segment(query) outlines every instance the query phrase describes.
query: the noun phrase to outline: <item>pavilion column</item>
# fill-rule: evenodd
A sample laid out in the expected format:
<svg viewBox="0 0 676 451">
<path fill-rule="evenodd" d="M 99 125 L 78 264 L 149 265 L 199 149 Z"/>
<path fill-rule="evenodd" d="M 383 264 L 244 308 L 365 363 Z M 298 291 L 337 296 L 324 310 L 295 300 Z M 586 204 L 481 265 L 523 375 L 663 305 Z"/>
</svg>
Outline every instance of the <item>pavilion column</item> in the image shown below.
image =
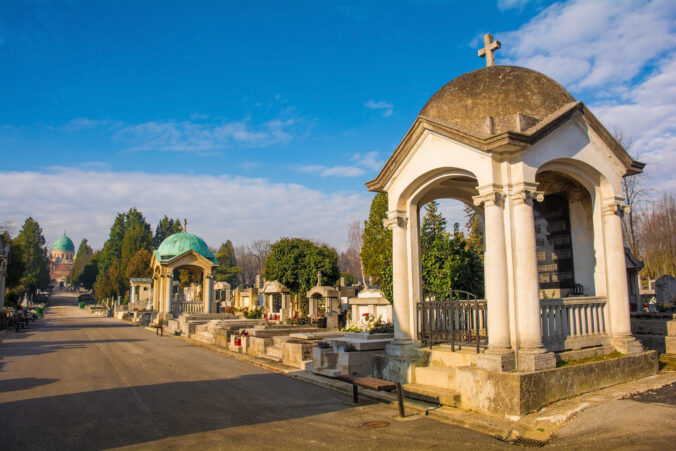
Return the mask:
<svg viewBox="0 0 676 451">
<path fill-rule="evenodd" d="M 411 329 L 409 295 L 408 285 L 407 242 L 406 236 L 407 218 L 404 212 L 395 210 L 388 212 L 388 218 L 383 221 L 384 225 L 392 231 L 392 247 L 393 284 L 394 340 L 386 346 L 388 355 L 402 357 L 410 356 L 414 350 L 413 333 Z"/>
<path fill-rule="evenodd" d="M 554 354 L 545 350 L 542 340 L 541 311 L 539 293 L 539 282 L 537 268 L 536 243 L 533 206 L 533 200 L 542 201 L 544 196 L 533 187 L 524 187 L 512 193 L 514 229 L 516 290 L 516 319 L 518 343 L 518 359 L 517 366 L 520 371 L 534 371 L 555 368 L 556 362 Z"/>
<path fill-rule="evenodd" d="M 204 313 L 212 313 L 212 307 L 214 295 L 214 280 L 212 275 L 208 274 L 209 275 L 205 275 L 204 282 L 203 296 L 204 308 Z"/>
<path fill-rule="evenodd" d="M 641 343 L 634 338 L 631 332 L 628 285 L 627 280 L 625 255 L 621 221 L 626 207 L 616 199 L 611 199 L 604 202 L 603 211 L 603 217 L 607 289 L 607 301 L 609 324 L 609 330 L 611 337 L 611 344 L 620 352 L 627 355 L 632 354 L 637 354 L 643 351 Z"/>
<path fill-rule="evenodd" d="M 159 279 L 157 276 L 153 277 L 153 283 L 152 296 L 153 310 L 159 313 L 160 309 L 160 300 L 161 292 L 159 283 Z"/>
<path fill-rule="evenodd" d="M 487 302 L 487 317 L 488 347 L 487 351 L 479 356 L 478 365 L 483 368 L 495 371 L 509 371 L 515 368 L 516 363 L 510 340 L 509 309 L 508 281 L 505 232 L 503 211 L 504 199 L 504 194 L 492 187 L 490 189 L 473 198 L 475 206 L 484 205 L 484 229 L 485 245 L 484 264 L 485 294 Z"/>
<path fill-rule="evenodd" d="M 169 272 L 166 276 L 166 289 L 165 308 L 165 312 L 167 313 L 171 313 L 172 292 L 173 290 L 173 274 Z"/>
</svg>

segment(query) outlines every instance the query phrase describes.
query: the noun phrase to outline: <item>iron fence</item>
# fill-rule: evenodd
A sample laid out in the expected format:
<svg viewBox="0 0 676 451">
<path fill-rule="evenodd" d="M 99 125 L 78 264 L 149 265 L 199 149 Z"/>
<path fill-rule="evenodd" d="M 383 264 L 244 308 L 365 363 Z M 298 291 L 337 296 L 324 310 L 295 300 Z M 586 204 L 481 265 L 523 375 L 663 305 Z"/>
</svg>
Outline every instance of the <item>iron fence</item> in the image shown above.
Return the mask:
<svg viewBox="0 0 676 451">
<path fill-rule="evenodd" d="M 478 300 L 474 294 L 459 290 L 450 290 L 444 292 L 425 296 L 424 301 L 417 304 L 417 338 L 425 345 L 430 346 L 440 343 L 449 343 L 453 352 L 456 346 L 475 346 L 477 353 L 488 345 L 487 324 L 487 304 L 485 300 Z"/>
</svg>

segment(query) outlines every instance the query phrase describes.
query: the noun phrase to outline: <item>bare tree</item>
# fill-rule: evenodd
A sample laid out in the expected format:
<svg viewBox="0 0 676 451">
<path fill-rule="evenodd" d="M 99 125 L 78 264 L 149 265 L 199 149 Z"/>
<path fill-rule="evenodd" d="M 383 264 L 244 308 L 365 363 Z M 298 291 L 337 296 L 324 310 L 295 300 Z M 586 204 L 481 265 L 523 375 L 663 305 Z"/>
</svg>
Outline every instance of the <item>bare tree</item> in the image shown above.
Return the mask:
<svg viewBox="0 0 676 451">
<path fill-rule="evenodd" d="M 361 263 L 360 251 L 361 251 L 363 235 L 363 226 L 361 222 L 355 219 L 350 225 L 348 232 L 348 247 L 346 251 L 341 253 L 339 257 L 339 264 L 341 272 L 348 272 L 354 276 L 361 277 L 362 283 L 366 285 Z"/>
<path fill-rule="evenodd" d="M 246 285 L 252 284 L 255 280 L 255 276 L 259 273 L 259 266 L 258 258 L 252 254 L 248 246 L 239 246 L 235 248 L 235 253 L 237 264 L 240 269 L 238 276 L 239 284 Z"/>
<path fill-rule="evenodd" d="M 641 247 L 641 254 L 650 278 L 656 278 L 662 275 L 669 275 L 676 276 L 676 201 L 672 195 L 664 194 L 660 200 L 652 204 L 640 217 L 639 240 Z"/>
<path fill-rule="evenodd" d="M 255 240 L 249 247 L 249 253 L 257 259 L 258 263 L 258 274 L 263 274 L 265 262 L 270 254 L 271 250 L 271 242 L 268 240 Z"/>
<path fill-rule="evenodd" d="M 643 183 L 644 173 L 626 176 L 622 180 L 623 186 L 623 194 L 627 203 L 631 207 L 628 214 L 623 217 L 623 229 L 626 239 L 633 254 L 638 257 L 642 255 L 639 240 L 640 238 L 636 219 L 640 214 L 642 207 L 648 196 L 652 193 L 652 189 L 647 187 Z M 633 144 L 633 140 L 625 135 L 619 128 L 614 129 L 614 136 L 618 143 L 629 153 Z M 633 157 L 635 160 L 639 160 L 641 154 L 637 152 Z"/>
</svg>

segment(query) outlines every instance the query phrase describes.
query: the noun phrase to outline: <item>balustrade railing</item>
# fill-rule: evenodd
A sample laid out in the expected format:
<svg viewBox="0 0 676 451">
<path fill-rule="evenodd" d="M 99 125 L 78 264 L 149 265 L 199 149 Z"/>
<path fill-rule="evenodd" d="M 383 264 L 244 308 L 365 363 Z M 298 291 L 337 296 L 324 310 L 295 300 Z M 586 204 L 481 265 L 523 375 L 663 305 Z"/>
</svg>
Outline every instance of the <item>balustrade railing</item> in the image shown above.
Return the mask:
<svg viewBox="0 0 676 451">
<path fill-rule="evenodd" d="M 545 299 L 541 300 L 541 318 L 543 343 L 549 351 L 559 351 L 577 349 L 593 346 L 605 345 L 609 343 L 609 338 L 607 333 L 605 316 L 606 298 L 602 297 L 577 297 L 575 298 L 567 298 Z"/>
<path fill-rule="evenodd" d="M 471 293 L 458 290 L 453 290 L 426 296 L 423 301 L 417 304 L 417 338 L 424 344 L 430 346 L 439 343 L 449 343 L 453 352 L 456 345 L 476 347 L 477 354 L 482 348 L 487 346 L 487 308 L 485 300 L 479 300 Z"/>
<path fill-rule="evenodd" d="M 174 315 L 178 315 L 182 313 L 199 313 L 203 312 L 204 307 L 203 302 L 171 302 L 171 311 Z"/>
</svg>

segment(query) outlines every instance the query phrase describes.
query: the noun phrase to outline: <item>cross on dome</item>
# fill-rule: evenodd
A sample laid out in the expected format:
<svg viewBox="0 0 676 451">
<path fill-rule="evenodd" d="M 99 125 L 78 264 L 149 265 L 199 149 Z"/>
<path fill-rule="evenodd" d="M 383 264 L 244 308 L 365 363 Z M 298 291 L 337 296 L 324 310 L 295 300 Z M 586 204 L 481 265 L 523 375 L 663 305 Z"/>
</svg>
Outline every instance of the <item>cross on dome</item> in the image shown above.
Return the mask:
<svg viewBox="0 0 676 451">
<path fill-rule="evenodd" d="M 495 66 L 494 52 L 501 48 L 501 44 L 500 41 L 493 41 L 493 36 L 490 34 L 484 34 L 484 40 L 485 46 L 478 51 L 478 56 L 482 57 L 486 57 L 486 67 Z"/>
<path fill-rule="evenodd" d="M 183 232 L 187 232 L 187 220 L 188 219 L 184 218 L 183 231 Z"/>
</svg>

